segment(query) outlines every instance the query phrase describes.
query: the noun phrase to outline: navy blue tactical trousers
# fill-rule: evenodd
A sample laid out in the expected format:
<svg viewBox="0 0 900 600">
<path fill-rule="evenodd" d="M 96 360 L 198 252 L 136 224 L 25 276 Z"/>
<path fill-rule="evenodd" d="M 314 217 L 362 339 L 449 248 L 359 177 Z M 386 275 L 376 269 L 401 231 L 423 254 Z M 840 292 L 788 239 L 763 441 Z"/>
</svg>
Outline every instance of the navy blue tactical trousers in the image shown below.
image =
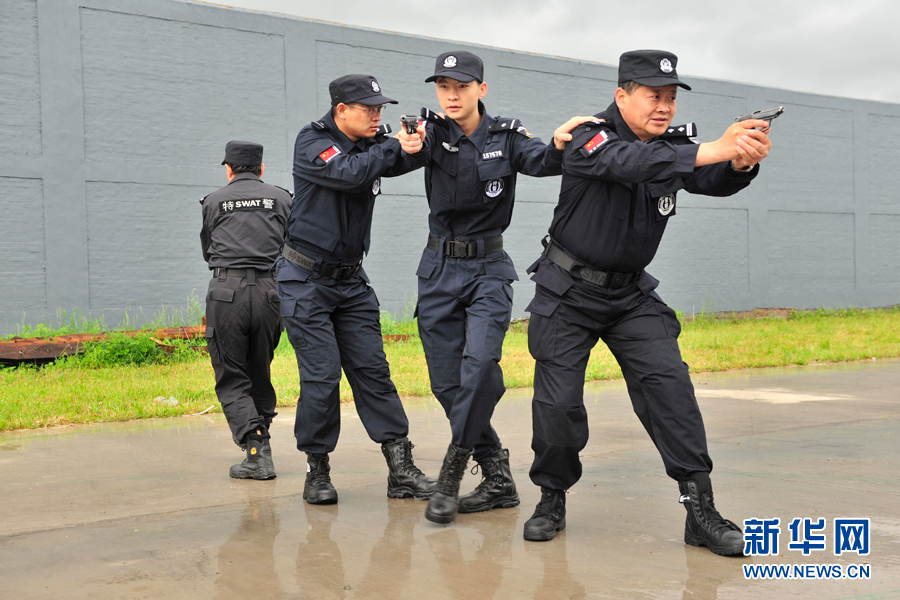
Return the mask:
<svg viewBox="0 0 900 600">
<path fill-rule="evenodd" d="M 270 366 L 283 329 L 275 283 L 272 278 L 257 279 L 255 285 L 248 285 L 245 277 L 223 277 L 210 280 L 206 302 L 206 329 L 207 345 L 216 380 L 216 393 L 236 443 L 241 444 L 246 434 L 261 425 L 268 426 L 276 414 L 276 394 L 270 380 Z"/>
<path fill-rule="evenodd" d="M 340 430 L 339 390 L 342 368 L 350 384 L 359 417 L 371 439 L 379 444 L 408 436 L 408 420 L 392 380 L 383 347 L 378 300 L 373 290 L 359 274 L 347 280 L 337 281 L 312 274 L 281 259 L 276 262 L 278 287 L 286 329 L 297 358 L 301 389 L 296 412 L 295 435 L 299 451 L 314 453 L 331 453 L 335 448 Z"/>
<path fill-rule="evenodd" d="M 645 272 L 637 283 L 617 289 L 601 287 L 573 276 L 545 258 L 540 258 L 532 279 L 537 283 L 535 298 L 529 306 L 529 350 L 536 361 L 533 404 L 533 449 L 536 455 L 529 474 L 536 485 L 567 490 L 581 478 L 582 466 L 578 455 L 588 441 L 588 425 L 583 396 L 585 371 L 592 348 L 601 340 L 606 343 L 622 369 L 634 410 L 661 455 L 667 475 L 682 482 L 692 472 L 712 470 L 703 422 L 686 365 L 682 360 L 677 340 L 681 328 L 673 310 L 666 306 L 653 290 L 658 282 Z"/>
<path fill-rule="evenodd" d="M 481 258 L 442 258 L 434 251 L 426 249 L 418 270 L 418 326 L 427 362 L 432 390 L 450 420 L 453 445 L 473 450 L 475 459 L 483 459 L 501 447 L 498 435 L 489 423 L 496 404 L 505 392 L 502 370 L 499 364 L 501 358 L 503 341 L 510 322 L 513 293 L 508 274 L 516 274 L 509 258 L 503 251 Z"/>
</svg>

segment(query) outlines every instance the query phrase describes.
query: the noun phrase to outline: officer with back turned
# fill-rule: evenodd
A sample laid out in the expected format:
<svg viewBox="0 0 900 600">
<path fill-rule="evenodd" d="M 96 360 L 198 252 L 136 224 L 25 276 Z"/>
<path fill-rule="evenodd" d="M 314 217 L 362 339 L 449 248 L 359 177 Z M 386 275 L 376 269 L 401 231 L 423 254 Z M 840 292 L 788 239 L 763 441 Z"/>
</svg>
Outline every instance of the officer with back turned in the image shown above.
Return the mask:
<svg viewBox="0 0 900 600">
<path fill-rule="evenodd" d="M 209 353 L 216 379 L 216 392 L 235 442 L 247 451 L 243 463 L 231 467 L 230 477 L 263 480 L 276 477 L 270 448 L 268 428 L 275 414 L 276 394 L 270 380 L 270 367 L 282 330 L 279 301 L 271 269 L 283 241 L 285 223 L 291 208 L 292 198 L 290 192 L 263 182 L 260 178 L 264 171 L 262 146 L 253 142 L 233 141 L 227 143 L 224 161 L 229 184 L 201 199 L 203 220 L 200 237 L 204 257 L 213 273 L 206 300 L 206 334 Z"/>
<path fill-rule="evenodd" d="M 765 120 L 750 120 L 732 124 L 715 143 L 694 144 L 694 124 L 672 127 L 678 88 L 691 89 L 677 78 L 675 54 L 656 50 L 626 51 L 620 58 L 618 84 L 614 101 L 597 119 L 576 129 L 564 153 L 561 190 L 543 255 L 530 268 L 537 292 L 529 307 L 529 349 L 536 362 L 533 405 L 533 449 L 536 455 L 529 474 L 543 495 L 524 531 L 525 540 L 547 541 L 565 528 L 565 493 L 583 474 L 579 455 L 589 436 L 583 397 L 584 375 L 592 347 L 602 338 L 621 366 L 634 409 L 660 454 L 668 475 L 677 481 L 686 511 L 685 542 L 724 555 L 743 554 L 743 536 L 739 527 L 722 517 L 715 508 L 709 474 L 712 469 L 703 422 L 688 372 L 676 341 L 681 329 L 675 314 L 654 291 L 659 282 L 644 270 L 653 258 L 669 220 L 676 217 L 676 195 L 681 189 L 696 195 L 729 196 L 751 184 L 771 146 Z"/>
<path fill-rule="evenodd" d="M 340 385 L 342 369 L 348 379 L 359 416 L 371 439 L 380 444 L 389 468 L 387 496 L 394 498 L 411 497 L 429 498 L 436 484 L 414 465 L 408 433 L 408 421 L 392 380 L 383 347 L 378 301 L 361 263 L 369 248 L 374 201 L 381 193 L 381 178 L 399 176 L 415 168 L 406 159 L 407 152 L 419 152 L 421 139 L 403 132 L 392 138 L 386 135 L 391 129 L 379 125 L 386 104 L 397 102 L 383 95 L 378 81 L 370 75 L 347 75 L 330 83 L 331 109 L 321 119 L 303 127 L 296 139 L 293 170 L 296 199 L 287 224 L 286 243 L 276 265 L 277 283 L 287 332 L 297 356 L 301 385 L 294 428 L 298 450 L 307 454 L 307 475 L 303 496 L 309 504 L 336 504 L 338 497 L 330 478 L 329 454 L 335 449 L 340 429 Z"/>
</svg>

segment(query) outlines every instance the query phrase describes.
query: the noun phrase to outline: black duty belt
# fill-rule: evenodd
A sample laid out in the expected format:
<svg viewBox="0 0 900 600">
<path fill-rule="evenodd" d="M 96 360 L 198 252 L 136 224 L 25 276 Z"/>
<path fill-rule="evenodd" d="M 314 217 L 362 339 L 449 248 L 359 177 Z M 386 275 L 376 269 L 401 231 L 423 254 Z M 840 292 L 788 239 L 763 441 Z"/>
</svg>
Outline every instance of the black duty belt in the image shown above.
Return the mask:
<svg viewBox="0 0 900 600">
<path fill-rule="evenodd" d="M 550 239 L 544 251 L 544 255 L 565 270 L 578 275 L 584 280 L 602 287 L 621 288 L 637 280 L 641 273 L 622 273 L 602 271 L 588 266 L 575 266 L 576 261 L 557 243 Z"/>
<path fill-rule="evenodd" d="M 442 255 L 455 258 L 474 258 L 478 257 L 477 247 L 478 245 L 478 240 L 459 241 L 460 240 L 444 240 Z M 484 248 L 483 255 L 487 255 L 503 250 L 503 240 L 502 236 L 483 239 Z M 427 248 L 437 252 L 441 247 L 441 239 L 429 233 Z"/>
<path fill-rule="evenodd" d="M 355 276 L 361 267 L 362 258 L 360 258 L 355 265 L 346 266 L 337 264 L 326 263 L 322 263 L 317 266 L 315 259 L 297 251 L 290 246 L 285 244 L 282 249 L 282 256 L 291 263 L 302 268 L 336 280 L 344 280 Z"/>
<path fill-rule="evenodd" d="M 271 270 L 262 270 L 250 268 L 227 268 L 217 267 L 213 269 L 213 277 L 216 278 L 236 277 L 247 278 L 249 284 L 253 285 L 257 279 L 273 278 L 274 276 Z"/>
</svg>

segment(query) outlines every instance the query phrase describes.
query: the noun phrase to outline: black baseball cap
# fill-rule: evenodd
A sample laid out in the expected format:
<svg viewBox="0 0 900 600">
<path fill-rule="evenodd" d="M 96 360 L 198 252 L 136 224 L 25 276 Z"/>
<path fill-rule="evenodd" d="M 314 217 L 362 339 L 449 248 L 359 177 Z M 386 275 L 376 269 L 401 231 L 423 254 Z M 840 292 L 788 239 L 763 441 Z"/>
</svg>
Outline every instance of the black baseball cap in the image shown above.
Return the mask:
<svg viewBox="0 0 900 600">
<path fill-rule="evenodd" d="M 329 89 L 332 107 L 336 106 L 341 103 L 348 104 L 353 102 L 369 106 L 383 105 L 387 103 L 398 104 L 398 102 L 381 94 L 381 88 L 374 76 L 357 74 L 350 74 L 336 79 L 329 84 Z"/>
<path fill-rule="evenodd" d="M 636 50 L 623 53 L 620 57 L 618 76 L 618 82 L 619 86 L 628 81 L 633 81 L 639 84 L 651 87 L 660 87 L 674 84 L 691 91 L 690 86 L 679 80 L 675 69 L 677 64 L 677 56 L 670 52 L 659 50 Z"/>
<path fill-rule="evenodd" d="M 242 141 L 230 141 L 226 144 L 225 153 L 225 157 L 221 164 L 223 165 L 228 164 L 234 166 L 257 166 L 262 164 L 263 150 L 263 146 L 257 143 Z"/>
<path fill-rule="evenodd" d="M 482 60 L 477 56 L 467 51 L 451 51 L 439 55 L 436 60 L 435 67 L 435 73 L 424 81 L 431 82 L 442 76 L 462 82 L 469 82 L 475 80 L 480 82 L 484 81 L 483 73 L 484 69 Z"/>
</svg>

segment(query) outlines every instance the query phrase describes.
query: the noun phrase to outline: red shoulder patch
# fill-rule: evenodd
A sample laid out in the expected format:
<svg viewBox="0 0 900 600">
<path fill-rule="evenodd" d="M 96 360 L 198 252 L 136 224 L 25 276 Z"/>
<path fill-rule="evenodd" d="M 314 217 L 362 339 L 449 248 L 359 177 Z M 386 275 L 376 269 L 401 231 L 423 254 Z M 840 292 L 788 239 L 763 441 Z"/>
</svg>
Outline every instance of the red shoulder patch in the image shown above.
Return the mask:
<svg viewBox="0 0 900 600">
<path fill-rule="evenodd" d="M 590 141 L 583 146 L 586 151 L 591 154 L 598 148 L 608 141 L 610 135 L 605 131 L 602 130 L 594 136 Z"/>
<path fill-rule="evenodd" d="M 332 146 L 332 147 L 319 154 L 319 158 L 323 160 L 326 164 L 332 159 L 339 154 L 340 154 L 340 150 L 336 146 Z"/>
</svg>

